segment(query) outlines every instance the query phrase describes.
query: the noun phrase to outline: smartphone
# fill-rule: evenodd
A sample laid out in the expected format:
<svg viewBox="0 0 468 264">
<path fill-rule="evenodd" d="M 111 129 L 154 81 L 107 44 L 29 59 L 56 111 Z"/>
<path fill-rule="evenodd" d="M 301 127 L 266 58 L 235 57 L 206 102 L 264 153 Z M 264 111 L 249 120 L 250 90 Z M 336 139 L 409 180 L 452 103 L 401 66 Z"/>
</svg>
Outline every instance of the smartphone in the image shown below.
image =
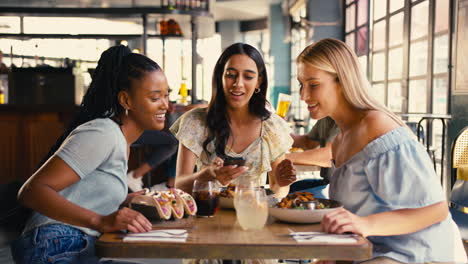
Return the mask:
<svg viewBox="0 0 468 264">
<path fill-rule="evenodd" d="M 244 166 L 246 161 L 244 158 L 240 157 L 226 157 L 224 160 L 224 166 L 235 165 L 240 166 Z"/>
</svg>

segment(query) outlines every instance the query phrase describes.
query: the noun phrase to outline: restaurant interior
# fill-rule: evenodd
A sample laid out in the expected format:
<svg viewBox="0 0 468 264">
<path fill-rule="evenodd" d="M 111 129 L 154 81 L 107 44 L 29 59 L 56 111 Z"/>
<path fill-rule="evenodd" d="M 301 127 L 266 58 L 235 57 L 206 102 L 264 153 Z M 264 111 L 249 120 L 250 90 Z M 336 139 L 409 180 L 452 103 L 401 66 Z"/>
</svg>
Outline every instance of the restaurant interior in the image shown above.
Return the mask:
<svg viewBox="0 0 468 264">
<path fill-rule="evenodd" d="M 124 44 L 134 52 L 146 55 L 161 65 L 167 77 L 170 89 L 169 99 L 174 105 L 174 115 L 179 116 L 189 109 L 208 104 L 212 94 L 212 73 L 218 57 L 225 48 L 236 42 L 248 43 L 259 50 L 266 64 L 269 80 L 267 98 L 273 110 L 277 108 L 280 93 L 290 95 L 290 106 L 285 118 L 296 135 L 307 133 L 317 121 L 310 118 L 307 106 L 300 97 L 297 75 L 296 57 L 308 45 L 325 38 L 335 38 L 343 41 L 355 51 L 371 85 L 370 94 L 404 120 L 427 150 L 448 200 L 450 200 L 458 166 L 468 165 L 454 162 L 456 155 L 468 156 L 468 139 L 462 147 L 462 155 L 453 151 L 459 135 L 468 129 L 468 77 L 463 73 L 468 65 L 468 0 L 177 0 L 1 0 L 0 5 L 0 85 L 0 183 L 4 186 L 16 181 L 25 181 L 36 171 L 39 163 L 64 130 L 76 112 L 89 85 L 101 53 L 113 45 Z M 131 150 L 129 169 L 137 167 L 151 147 L 136 144 Z M 166 163 L 144 176 L 148 184 L 162 183 L 161 174 L 167 173 Z M 468 204 L 461 205 L 463 212 L 468 214 Z M 463 238 L 467 247 L 468 236 Z"/>
</svg>

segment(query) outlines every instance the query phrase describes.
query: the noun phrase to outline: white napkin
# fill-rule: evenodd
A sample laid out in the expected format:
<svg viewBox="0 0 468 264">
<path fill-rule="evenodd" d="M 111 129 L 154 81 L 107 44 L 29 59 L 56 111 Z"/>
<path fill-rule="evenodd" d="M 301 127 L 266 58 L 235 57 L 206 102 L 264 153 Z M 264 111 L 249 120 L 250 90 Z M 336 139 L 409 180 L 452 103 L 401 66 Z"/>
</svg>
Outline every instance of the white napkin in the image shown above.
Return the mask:
<svg viewBox="0 0 468 264">
<path fill-rule="evenodd" d="M 290 235 L 299 243 L 315 243 L 346 244 L 350 244 L 357 243 L 357 239 L 355 234 L 332 234 L 320 232 L 291 232 Z"/>
<path fill-rule="evenodd" d="M 137 233 L 127 234 L 123 239 L 124 242 L 132 242 L 136 241 L 143 242 L 151 242 L 155 241 L 160 242 L 186 242 L 188 235 L 187 230 L 183 229 L 162 229 L 158 230 L 154 230 L 149 232 L 143 233 Z"/>
</svg>

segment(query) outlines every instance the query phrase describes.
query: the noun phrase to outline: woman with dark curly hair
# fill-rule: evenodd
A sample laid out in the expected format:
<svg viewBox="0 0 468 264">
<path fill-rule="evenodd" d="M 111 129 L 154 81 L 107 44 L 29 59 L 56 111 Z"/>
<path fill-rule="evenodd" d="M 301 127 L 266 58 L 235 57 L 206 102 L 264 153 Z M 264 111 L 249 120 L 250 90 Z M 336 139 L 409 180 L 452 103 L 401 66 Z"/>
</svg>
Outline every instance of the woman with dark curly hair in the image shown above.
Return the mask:
<svg viewBox="0 0 468 264">
<path fill-rule="evenodd" d="M 253 182 L 258 185 L 265 185 L 268 177 L 270 188 L 279 196 L 287 194 L 290 185 L 295 179 L 295 172 L 290 161 L 284 161 L 284 155 L 291 146 L 293 141 L 289 134 L 290 129 L 287 123 L 280 117 L 268 110 L 266 96 L 268 84 L 266 68 L 261 55 L 255 48 L 247 44 L 237 43 L 227 47 L 218 60 L 214 70 L 212 82 L 212 97 L 208 108 L 198 108 L 186 113 L 171 127 L 171 131 L 175 134 L 179 141 L 179 148 L 176 177 L 176 187 L 190 192 L 195 179 L 203 180 L 216 179 L 223 185 L 230 183 Z M 229 165 L 223 166 L 224 160 L 229 157 L 243 158 L 247 161 L 244 166 Z M 197 172 L 193 173 L 196 165 Z"/>
<path fill-rule="evenodd" d="M 68 129 L 51 149 L 44 163 L 21 188 L 18 196 L 21 203 L 34 211 L 26 225 L 24 232 L 12 245 L 12 251 L 16 263 L 96 263 L 100 260 L 94 255 L 94 244 L 100 233 L 127 230 L 131 232 L 146 232 L 152 229 L 151 222 L 140 213 L 126 207 L 119 207 L 131 198 L 127 194 L 127 180 L 128 158 L 130 145 L 140 137 L 144 130 L 152 129 L 159 130 L 163 129 L 168 103 L 168 86 L 166 78 L 158 64 L 143 55 L 132 53 L 126 46 L 116 46 L 108 49 L 101 56 L 89 88 L 83 99 L 76 117 Z"/>
</svg>

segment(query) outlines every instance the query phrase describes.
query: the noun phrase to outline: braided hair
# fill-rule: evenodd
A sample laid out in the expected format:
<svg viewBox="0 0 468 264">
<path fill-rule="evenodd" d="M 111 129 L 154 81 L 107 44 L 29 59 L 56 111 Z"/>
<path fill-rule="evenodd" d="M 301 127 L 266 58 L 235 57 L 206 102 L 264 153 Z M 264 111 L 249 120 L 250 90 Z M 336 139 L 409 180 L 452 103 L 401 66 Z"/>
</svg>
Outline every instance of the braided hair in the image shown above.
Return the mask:
<svg viewBox="0 0 468 264">
<path fill-rule="evenodd" d="M 226 105 L 227 104 L 223 89 L 223 80 L 224 68 L 228 60 L 234 55 L 241 54 L 246 55 L 254 61 L 257 67 L 259 73 L 259 77 L 262 81 L 259 87 L 261 91 L 253 94 L 249 102 L 249 112 L 263 120 L 270 118 L 270 113 L 266 107 L 267 102 L 266 95 L 268 84 L 266 67 L 262 57 L 258 50 L 250 45 L 242 43 L 235 43 L 225 49 L 218 60 L 215 66 L 212 79 L 212 95 L 210 103 L 208 107 L 206 121 L 209 131 L 208 136 L 203 143 L 203 150 L 211 154 L 207 147 L 210 142 L 214 139 L 215 151 L 216 155 L 224 159 L 226 157 L 225 150 L 226 144 L 231 132 L 228 120 Z"/>
<path fill-rule="evenodd" d="M 131 88 L 131 80 L 139 80 L 147 73 L 161 70 L 160 66 L 155 62 L 147 57 L 136 53 L 132 53 L 128 47 L 122 45 L 118 45 L 110 48 L 102 53 L 97 66 L 92 76 L 92 81 L 87 91 L 82 100 L 82 102 L 74 119 L 66 130 L 52 147 L 40 164 L 41 165 L 55 153 L 64 141 L 73 130 L 82 124 L 97 118 L 107 118 L 111 117 L 120 125 L 122 125 L 121 116 L 125 110 L 120 104 L 118 98 L 119 91 L 129 91 Z"/>
</svg>

